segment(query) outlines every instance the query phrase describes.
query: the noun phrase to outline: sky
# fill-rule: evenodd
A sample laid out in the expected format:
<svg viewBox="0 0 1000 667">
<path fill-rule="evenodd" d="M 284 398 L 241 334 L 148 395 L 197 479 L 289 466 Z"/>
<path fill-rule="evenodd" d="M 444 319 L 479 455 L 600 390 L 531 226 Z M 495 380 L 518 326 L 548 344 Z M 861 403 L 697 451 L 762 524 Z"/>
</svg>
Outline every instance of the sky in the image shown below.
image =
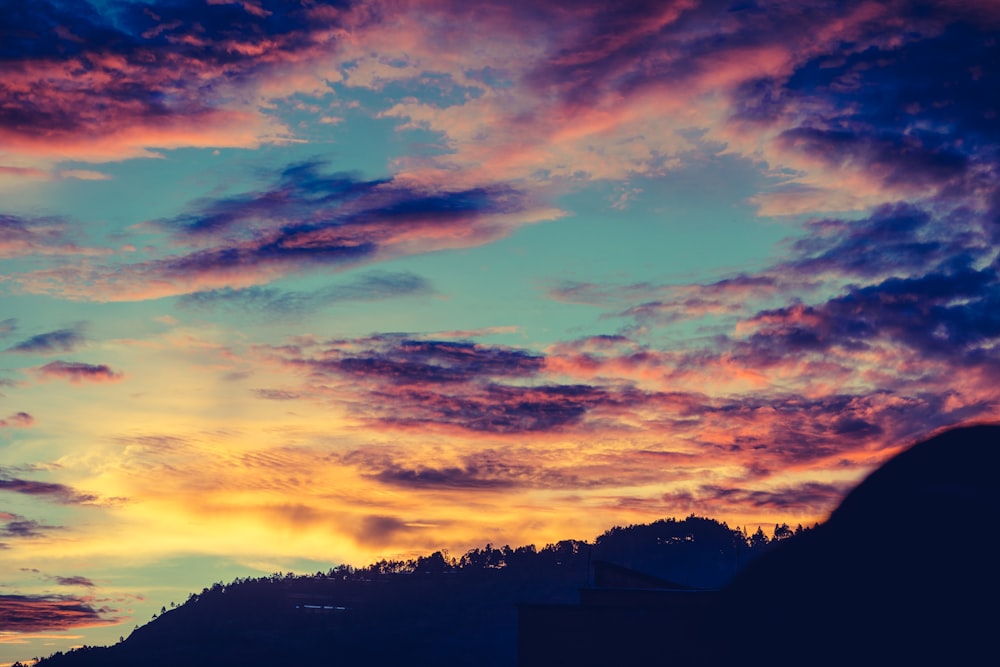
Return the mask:
<svg viewBox="0 0 1000 667">
<path fill-rule="evenodd" d="M 994 0 L 702 0 L 649 1 L 257 0 L 0 0 L 0 665 L 79 645 L 113 643 L 162 607 L 216 582 L 289 570 L 304 573 L 445 549 L 458 556 L 476 546 L 592 539 L 609 527 L 695 514 L 742 526 L 820 522 L 867 472 L 907 445 L 947 426 L 1000 419 L 1000 122 L 1000 5 Z"/>
</svg>

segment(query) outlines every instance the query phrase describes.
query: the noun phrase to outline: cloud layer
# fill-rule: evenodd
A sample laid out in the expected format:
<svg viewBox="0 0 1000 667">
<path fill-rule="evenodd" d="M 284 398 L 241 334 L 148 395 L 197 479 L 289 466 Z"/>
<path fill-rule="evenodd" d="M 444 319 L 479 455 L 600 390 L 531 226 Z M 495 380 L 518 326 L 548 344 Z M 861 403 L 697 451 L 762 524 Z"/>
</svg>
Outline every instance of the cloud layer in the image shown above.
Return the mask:
<svg viewBox="0 0 1000 667">
<path fill-rule="evenodd" d="M 18 26 L 0 55 L 6 64 L 4 82 L 0 89 L 0 133 L 8 156 L 103 161 L 153 155 L 156 148 L 201 147 L 251 147 L 288 136 L 286 125 L 262 112 L 260 96 L 269 76 L 287 75 L 296 62 L 336 39 L 335 13 L 272 1 L 253 12 L 238 4 L 185 1 L 156 6 L 129 2 L 117 4 L 115 13 L 100 13 L 88 3 L 51 0 L 27 4 L 6 0 L 2 7 L 9 24 Z"/>
<path fill-rule="evenodd" d="M 87 597 L 51 595 L 37 583 L 96 592 L 108 578 L 88 563 L 153 562 L 180 554 L 286 566 L 301 557 L 342 561 L 495 544 L 591 537 L 611 524 L 698 513 L 741 522 L 818 521 L 865 472 L 908 443 L 948 425 L 1000 419 L 1000 128 L 998 116 L 1000 5 L 991 0 L 755 0 L 461 2 L 449 0 L 84 2 L 0 0 L 0 188 L 0 254 L 2 447 L 0 533 L 8 594 L 0 598 L 0 626 L 31 633 L 110 623 L 123 616 Z M 757 235 L 781 242 L 752 251 Z"/>
</svg>

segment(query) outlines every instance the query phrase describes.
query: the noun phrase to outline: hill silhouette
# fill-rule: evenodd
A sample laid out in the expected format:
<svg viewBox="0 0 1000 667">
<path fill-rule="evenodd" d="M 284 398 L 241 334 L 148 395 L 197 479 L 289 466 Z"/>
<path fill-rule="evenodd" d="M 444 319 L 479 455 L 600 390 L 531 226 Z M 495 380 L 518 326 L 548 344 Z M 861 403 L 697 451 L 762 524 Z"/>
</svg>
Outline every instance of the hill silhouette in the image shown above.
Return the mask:
<svg viewBox="0 0 1000 667">
<path fill-rule="evenodd" d="M 43 658 L 41 667 L 195 666 L 303 664 L 428 665 L 477 665 L 510 667 L 517 662 L 517 604 L 527 602 L 574 602 L 589 580 L 592 561 L 612 561 L 691 586 L 717 588 L 733 576 L 738 566 L 766 551 L 770 542 L 760 531 L 752 536 L 711 519 L 690 516 L 683 520 L 667 519 L 643 525 L 613 528 L 592 542 L 565 540 L 538 549 L 533 546 L 476 548 L 456 559 L 441 551 L 409 561 L 383 560 L 362 568 L 342 566 L 314 575 L 276 575 L 215 584 L 134 631 L 125 641 L 110 647 L 87 647 Z"/>
<path fill-rule="evenodd" d="M 982 664 L 986 656 L 995 656 L 994 634 L 998 619 L 998 541 L 993 528 L 1000 509 L 1000 426 L 984 425 L 951 430 L 911 447 L 884 464 L 850 493 L 822 526 L 779 546 L 749 566 L 727 587 L 714 624 L 720 631 L 710 643 L 720 666 L 746 656 L 747 647 L 769 640 L 768 663 L 772 665 L 885 665 L 890 664 L 957 665 Z"/>
<path fill-rule="evenodd" d="M 992 526 L 1000 508 L 1000 425 L 953 429 L 909 448 L 868 476 L 819 527 L 794 531 L 780 524 L 770 540 L 760 530 L 752 535 L 700 516 L 611 529 L 591 543 L 569 539 L 537 549 L 533 546 L 473 549 L 457 559 L 441 551 L 409 561 L 384 560 L 363 568 L 342 566 L 310 576 L 276 575 L 211 586 L 132 633 L 126 640 L 112 647 L 87 647 L 42 659 L 41 667 L 191 666 L 304 664 L 515 665 L 517 602 L 577 602 L 579 590 L 589 584 L 591 562 L 602 560 L 695 588 L 723 588 L 702 627 L 691 628 L 685 639 L 686 665 L 789 665 L 982 664 L 984 656 L 993 655 L 992 633 L 997 624 L 998 567 Z M 642 659 L 618 664 L 668 664 L 672 652 L 653 641 Z"/>
</svg>

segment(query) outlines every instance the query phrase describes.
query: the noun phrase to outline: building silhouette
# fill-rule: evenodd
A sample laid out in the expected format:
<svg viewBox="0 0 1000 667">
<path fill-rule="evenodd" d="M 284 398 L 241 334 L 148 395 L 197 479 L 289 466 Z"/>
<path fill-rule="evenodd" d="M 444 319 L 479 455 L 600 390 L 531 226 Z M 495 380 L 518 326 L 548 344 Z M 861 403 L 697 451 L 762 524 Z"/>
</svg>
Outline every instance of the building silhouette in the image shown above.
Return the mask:
<svg viewBox="0 0 1000 667">
<path fill-rule="evenodd" d="M 697 665 L 702 654 L 700 638 L 704 625 L 704 620 L 716 599 L 717 591 L 696 589 L 609 562 L 595 561 L 593 584 L 581 589 L 578 604 L 518 604 L 518 667 L 575 666 L 669 664 Z"/>
</svg>

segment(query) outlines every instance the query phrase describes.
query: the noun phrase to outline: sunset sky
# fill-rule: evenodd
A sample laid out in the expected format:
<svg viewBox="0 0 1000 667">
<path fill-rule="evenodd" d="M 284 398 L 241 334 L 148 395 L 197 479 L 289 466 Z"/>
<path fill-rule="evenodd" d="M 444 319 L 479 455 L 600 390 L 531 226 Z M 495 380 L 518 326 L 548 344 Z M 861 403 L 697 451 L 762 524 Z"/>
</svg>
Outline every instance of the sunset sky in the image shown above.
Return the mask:
<svg viewBox="0 0 1000 667">
<path fill-rule="evenodd" d="M 474 546 L 592 539 L 608 527 L 694 513 L 751 528 L 821 521 L 853 484 L 898 449 L 947 425 L 1000 419 L 1000 95 L 1000 4 L 993 0 L 681 0 L 671 1 L 285 0 L 0 0 L 0 665 L 77 645 L 113 643 L 162 607 L 214 582 L 291 570 L 305 573 L 446 548 L 457 555 Z"/>
</svg>

